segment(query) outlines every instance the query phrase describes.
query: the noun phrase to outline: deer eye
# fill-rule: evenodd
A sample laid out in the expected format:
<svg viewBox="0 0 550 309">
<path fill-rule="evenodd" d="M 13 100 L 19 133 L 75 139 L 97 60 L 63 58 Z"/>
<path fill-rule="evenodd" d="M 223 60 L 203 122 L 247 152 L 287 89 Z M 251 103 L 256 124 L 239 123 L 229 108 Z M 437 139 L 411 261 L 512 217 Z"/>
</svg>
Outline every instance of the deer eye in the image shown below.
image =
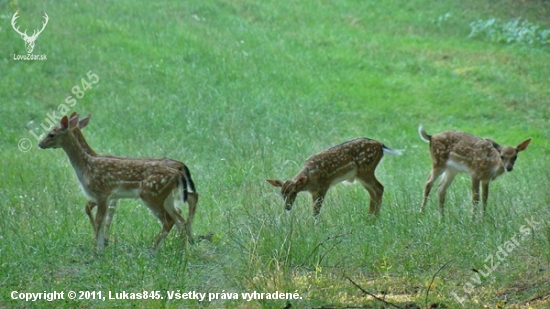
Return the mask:
<svg viewBox="0 0 550 309">
<path fill-rule="evenodd" d="M 50 133 L 49 132 L 48 137 L 52 138 L 56 135 L 54 133 Z"/>
</svg>

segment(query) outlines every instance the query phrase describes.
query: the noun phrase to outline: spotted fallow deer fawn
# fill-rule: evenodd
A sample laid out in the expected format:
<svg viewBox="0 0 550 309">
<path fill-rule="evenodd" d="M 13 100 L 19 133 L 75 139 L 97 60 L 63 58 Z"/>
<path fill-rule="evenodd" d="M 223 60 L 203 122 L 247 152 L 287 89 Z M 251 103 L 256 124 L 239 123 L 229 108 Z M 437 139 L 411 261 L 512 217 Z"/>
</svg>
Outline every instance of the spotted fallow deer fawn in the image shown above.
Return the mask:
<svg viewBox="0 0 550 309">
<path fill-rule="evenodd" d="M 369 214 L 376 214 L 380 211 L 384 189 L 383 185 L 378 181 L 375 175 L 375 170 L 382 158 L 384 153 L 395 155 L 400 155 L 401 151 L 388 148 L 378 141 L 366 138 L 356 138 L 325 150 L 308 158 L 299 173 L 289 180 L 284 181 L 278 180 L 267 180 L 271 185 L 281 188 L 281 193 L 285 202 L 285 210 L 291 210 L 298 192 L 307 191 L 312 195 L 312 209 L 314 218 L 318 217 L 325 195 L 330 187 L 344 181 L 353 182 L 357 179 L 370 195 Z"/>
<path fill-rule="evenodd" d="M 186 196 L 187 185 L 185 175 L 179 170 L 167 166 L 160 162 L 142 160 L 118 159 L 99 156 L 92 156 L 85 152 L 81 145 L 75 137 L 73 131 L 78 126 L 78 117 L 74 117 L 70 122 L 68 117 L 64 116 L 58 125 L 53 128 L 39 144 L 41 149 L 56 148 L 62 148 L 66 153 L 76 173 L 84 192 L 90 200 L 96 203 L 98 210 L 95 218 L 96 236 L 95 246 L 100 251 L 104 249 L 104 222 L 109 202 L 113 199 L 130 198 L 140 198 L 162 223 L 162 228 L 153 245 L 153 252 L 161 244 L 175 224 L 185 244 L 186 240 L 191 237 L 188 224 L 174 204 L 174 198 L 181 192 L 182 197 Z"/>
<path fill-rule="evenodd" d="M 192 228 L 193 219 L 196 211 L 196 207 L 198 200 L 198 194 L 196 191 L 189 169 L 182 162 L 167 158 L 131 158 L 108 155 L 101 155 L 104 157 L 116 159 L 133 160 L 141 160 L 159 162 L 167 166 L 181 171 L 185 178 L 188 188 L 183 194 L 188 194 L 182 198 L 187 202 L 189 207 L 187 223 L 190 235 L 193 235 Z M 82 134 L 81 130 L 87 126 L 92 115 L 87 115 L 87 116 L 78 120 L 78 125 L 72 128 L 73 133 L 85 152 L 94 157 L 100 156 L 91 148 Z M 109 206 L 106 214 L 104 230 L 105 240 L 105 244 L 108 244 L 110 232 L 110 227 L 116 208 L 116 199 L 112 199 Z M 98 204 L 90 199 L 85 206 L 85 211 L 89 218 L 95 233 L 97 231 L 97 227 L 95 224 L 95 219 L 92 211 Z M 74 121 L 74 117 L 78 117 L 77 113 L 72 113 L 69 119 L 70 121 Z M 189 241 L 193 241 L 191 237 Z"/>
<path fill-rule="evenodd" d="M 434 135 L 428 135 L 421 125 L 418 130 L 422 140 L 429 142 L 432 161 L 432 169 L 426 181 L 421 209 L 423 213 L 430 192 L 435 181 L 444 173 L 444 177 L 438 187 L 439 209 L 442 217 L 444 213 L 444 207 L 446 192 L 458 173 L 466 173 L 470 175 L 472 183 L 472 189 L 473 215 L 475 216 L 476 207 L 480 199 L 480 183 L 482 188 L 482 195 L 483 213 L 485 213 L 489 191 L 489 183 L 503 173 L 512 171 L 519 152 L 525 150 L 532 139 L 527 139 L 515 147 L 507 146 L 501 146 L 491 139 L 477 137 L 467 133 L 456 131 L 447 131 Z"/>
</svg>

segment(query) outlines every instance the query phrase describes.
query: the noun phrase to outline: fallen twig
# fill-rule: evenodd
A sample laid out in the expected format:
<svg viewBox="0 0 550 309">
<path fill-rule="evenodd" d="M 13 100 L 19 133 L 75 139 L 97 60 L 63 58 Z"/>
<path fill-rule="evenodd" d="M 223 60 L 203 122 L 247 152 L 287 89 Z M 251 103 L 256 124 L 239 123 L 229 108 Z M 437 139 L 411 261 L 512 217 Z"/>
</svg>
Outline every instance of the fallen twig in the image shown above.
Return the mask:
<svg viewBox="0 0 550 309">
<path fill-rule="evenodd" d="M 355 286 L 363 292 L 363 293 L 372 297 L 379 301 L 380 301 L 388 305 L 392 306 L 396 308 L 403 309 L 403 308 L 385 300 L 376 296 L 375 294 L 370 293 L 364 289 L 356 283 L 353 280 L 346 276 L 345 278 L 349 281 Z"/>
<path fill-rule="evenodd" d="M 333 239 L 334 239 L 351 234 L 351 233 L 347 232 L 349 233 L 344 233 L 327 237 L 326 239 L 316 245 L 315 247 L 310 253 L 299 266 L 299 267 L 304 266 L 307 261 L 319 248 L 320 247 L 329 241 Z M 322 256 L 321 261 L 325 256 L 325 255 L 333 249 L 337 245 L 343 241 L 340 241 L 334 245 L 326 252 Z"/>
<path fill-rule="evenodd" d="M 433 276 L 431 281 L 429 285 L 427 290 L 426 295 L 425 302 L 427 308 L 428 305 L 428 298 L 431 287 L 437 275 L 444 267 L 450 263 L 450 261 L 442 265 Z"/>
</svg>

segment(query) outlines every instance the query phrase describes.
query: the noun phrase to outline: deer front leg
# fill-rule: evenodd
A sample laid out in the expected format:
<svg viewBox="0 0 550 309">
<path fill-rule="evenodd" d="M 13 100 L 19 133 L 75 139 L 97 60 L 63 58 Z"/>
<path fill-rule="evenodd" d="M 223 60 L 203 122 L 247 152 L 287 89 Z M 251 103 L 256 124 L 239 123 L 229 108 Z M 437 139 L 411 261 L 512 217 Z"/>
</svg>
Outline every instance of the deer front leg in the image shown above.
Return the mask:
<svg viewBox="0 0 550 309">
<path fill-rule="evenodd" d="M 481 182 L 482 186 L 482 198 L 483 210 L 483 214 L 485 214 L 487 206 L 487 202 L 489 193 L 489 185 L 490 181 L 483 181 Z"/>
<path fill-rule="evenodd" d="M 480 197 L 479 193 L 480 187 L 480 180 L 477 178 L 473 177 L 471 178 L 472 184 L 472 200 L 473 208 L 472 210 L 473 220 L 475 217 L 477 205 L 479 204 Z"/>
<path fill-rule="evenodd" d="M 95 246 L 99 251 L 103 251 L 105 247 L 104 228 L 104 221 L 108 206 L 107 199 L 101 199 L 97 201 L 97 208 L 98 208 L 95 219 L 96 235 L 96 239 Z"/>
<path fill-rule="evenodd" d="M 107 246 L 109 242 L 110 236 L 110 227 L 116 208 L 116 200 L 111 200 L 109 208 L 108 208 L 105 220 L 105 226 L 104 230 L 105 240 L 105 246 Z M 94 235 L 97 235 L 97 227 L 95 223 L 95 219 L 92 211 L 98 204 L 92 201 L 88 201 L 85 208 L 86 213 L 88 216 L 92 225 L 94 231 Z"/>
<path fill-rule="evenodd" d="M 324 198 L 326 194 L 326 190 L 318 190 L 320 191 L 315 191 L 311 193 L 312 197 L 312 212 L 315 219 L 317 219 L 318 215 L 319 215 L 320 211 Z"/>
<path fill-rule="evenodd" d="M 476 205 L 479 203 L 480 199 L 480 193 L 479 195 L 480 187 L 480 180 L 476 178 L 472 177 L 472 203 Z"/>
</svg>

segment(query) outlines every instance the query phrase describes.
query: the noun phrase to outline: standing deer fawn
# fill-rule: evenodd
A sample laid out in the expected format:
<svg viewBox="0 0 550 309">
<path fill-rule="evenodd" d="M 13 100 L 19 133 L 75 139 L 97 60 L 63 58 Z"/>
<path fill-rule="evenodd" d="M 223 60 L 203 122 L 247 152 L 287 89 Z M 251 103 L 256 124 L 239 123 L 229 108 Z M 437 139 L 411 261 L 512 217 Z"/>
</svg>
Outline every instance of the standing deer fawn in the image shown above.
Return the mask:
<svg viewBox="0 0 550 309">
<path fill-rule="evenodd" d="M 530 142 L 530 138 L 524 141 L 515 147 L 501 146 L 490 139 L 480 138 L 463 132 L 453 131 L 446 131 L 432 136 L 427 134 L 420 125 L 419 132 L 421 139 L 430 143 L 430 152 L 432 159 L 432 169 L 427 179 L 421 209 L 423 213 L 430 192 L 435 181 L 444 173 L 444 177 L 438 187 L 439 207 L 441 215 L 443 217 L 446 191 L 458 173 L 466 173 L 470 175 L 472 182 L 473 215 L 475 215 L 476 207 L 480 198 L 479 194 L 480 182 L 482 187 L 482 193 L 483 213 L 485 213 L 489 189 L 489 183 L 506 171 L 512 172 L 518 153 L 526 149 Z"/>
<path fill-rule="evenodd" d="M 187 201 L 189 206 L 188 221 L 187 220 L 189 234 L 192 235 L 192 225 L 198 199 L 198 194 L 195 189 L 194 183 L 191 177 L 189 169 L 181 162 L 167 158 L 133 158 L 130 160 L 142 160 L 163 163 L 164 165 L 181 171 L 184 176 L 189 189 L 183 192 L 188 195 L 182 198 Z M 78 125 L 72 129 L 74 136 L 80 144 L 84 151 L 94 158 L 99 156 L 89 145 L 85 139 L 81 131 L 89 122 L 91 115 L 89 115 L 79 120 L 78 121 Z M 105 243 L 108 244 L 110 231 L 110 227 L 116 207 L 116 199 L 112 199 L 106 215 L 104 231 L 105 239 Z M 97 206 L 96 202 L 90 200 L 86 205 L 85 210 L 89 218 L 95 233 L 97 231 L 97 227 L 95 224 L 95 220 L 92 212 L 93 208 Z M 128 160 L 129 158 L 107 155 L 103 155 L 103 157 Z M 69 118 L 71 122 L 74 117 L 79 117 L 75 112 Z"/>
<path fill-rule="evenodd" d="M 357 179 L 369 193 L 370 199 L 369 213 L 376 214 L 380 211 L 384 187 L 375 177 L 375 170 L 382 158 L 384 153 L 395 155 L 401 155 L 400 151 L 388 148 L 378 141 L 366 138 L 357 138 L 325 150 L 308 158 L 299 173 L 291 179 L 286 181 L 274 180 L 267 180 L 271 185 L 281 188 L 281 193 L 284 199 L 286 211 L 291 209 L 298 192 L 307 191 L 312 195 L 312 211 L 315 218 L 319 215 L 323 200 L 328 190 L 332 186 L 344 181 L 352 182 Z"/>
<path fill-rule="evenodd" d="M 174 198 L 180 191 L 185 198 L 187 187 L 185 175 L 179 170 L 166 166 L 159 162 L 127 159 L 119 159 L 97 156 L 92 156 L 85 152 L 81 145 L 75 137 L 73 131 L 78 124 L 78 117 L 74 117 L 70 122 L 68 117 L 64 116 L 58 125 L 52 129 L 39 145 L 41 149 L 56 148 L 62 148 L 66 153 L 76 173 L 84 192 L 92 202 L 96 203 L 98 208 L 95 220 L 96 247 L 100 250 L 104 250 L 104 221 L 109 202 L 114 199 L 127 198 L 140 198 L 159 219 L 163 226 L 153 245 L 153 252 L 161 244 L 175 223 L 183 240 L 191 239 L 190 228 L 174 204 Z"/>
</svg>

